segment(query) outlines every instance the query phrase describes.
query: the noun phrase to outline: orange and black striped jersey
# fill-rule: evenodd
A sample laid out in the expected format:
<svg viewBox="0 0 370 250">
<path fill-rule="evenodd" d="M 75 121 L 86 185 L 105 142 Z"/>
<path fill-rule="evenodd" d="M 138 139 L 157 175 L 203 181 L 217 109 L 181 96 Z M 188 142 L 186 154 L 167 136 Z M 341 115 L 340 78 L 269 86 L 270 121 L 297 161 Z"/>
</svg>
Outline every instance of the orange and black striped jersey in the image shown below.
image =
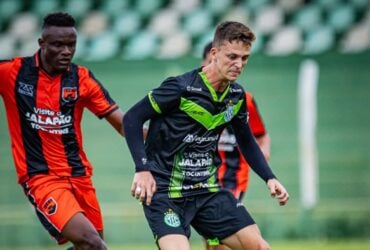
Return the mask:
<svg viewBox="0 0 370 250">
<path fill-rule="evenodd" d="M 63 176 L 92 176 L 92 165 L 88 160 L 83 149 L 81 126 L 80 126 L 83 113 L 85 107 L 101 119 L 118 108 L 117 104 L 113 101 L 109 94 L 88 69 L 72 63 L 68 70 L 62 74 L 52 77 L 40 67 L 39 54 L 37 53 L 31 57 L 18 57 L 8 61 L 0 61 L 0 94 L 3 98 L 5 106 L 11 140 L 12 153 L 18 177 L 18 182 L 23 183 L 33 176 L 39 174 L 45 174 Z"/>
<path fill-rule="evenodd" d="M 267 133 L 266 129 L 261 116 L 258 110 L 255 100 L 250 92 L 246 92 L 247 106 L 248 111 L 249 115 L 249 125 L 254 136 L 257 137 L 264 135 Z"/>
</svg>

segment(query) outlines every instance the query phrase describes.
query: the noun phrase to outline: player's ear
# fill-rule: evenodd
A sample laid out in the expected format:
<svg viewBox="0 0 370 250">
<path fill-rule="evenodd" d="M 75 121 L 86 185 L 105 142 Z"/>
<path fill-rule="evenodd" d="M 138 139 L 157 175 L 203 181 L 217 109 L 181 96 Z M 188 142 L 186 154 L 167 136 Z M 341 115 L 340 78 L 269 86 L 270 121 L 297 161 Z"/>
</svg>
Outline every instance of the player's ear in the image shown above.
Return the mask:
<svg viewBox="0 0 370 250">
<path fill-rule="evenodd" d="M 217 61 L 216 58 L 217 52 L 218 54 L 218 49 L 214 47 L 212 47 L 210 51 L 210 59 L 213 61 Z"/>
<path fill-rule="evenodd" d="M 44 40 L 40 37 L 39 39 L 38 37 L 38 44 L 40 48 L 42 48 L 44 44 Z"/>
<path fill-rule="evenodd" d="M 213 47 L 212 47 L 210 51 L 210 54 L 212 57 L 216 55 L 218 50 L 217 48 Z"/>
</svg>

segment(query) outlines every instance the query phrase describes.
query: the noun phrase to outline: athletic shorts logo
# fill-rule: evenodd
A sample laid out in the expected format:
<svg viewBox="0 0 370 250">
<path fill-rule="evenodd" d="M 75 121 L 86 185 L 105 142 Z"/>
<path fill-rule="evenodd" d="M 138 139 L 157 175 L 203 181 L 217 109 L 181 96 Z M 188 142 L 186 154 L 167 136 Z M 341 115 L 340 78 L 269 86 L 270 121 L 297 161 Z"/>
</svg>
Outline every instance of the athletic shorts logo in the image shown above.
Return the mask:
<svg viewBox="0 0 370 250">
<path fill-rule="evenodd" d="M 62 90 L 62 99 L 67 102 L 73 101 L 77 99 L 77 88 L 75 87 L 64 87 Z"/>
<path fill-rule="evenodd" d="M 51 197 L 47 200 L 46 201 L 43 206 L 43 210 L 45 211 L 47 215 L 52 215 L 56 213 L 57 208 L 57 204 L 55 200 Z"/>
<path fill-rule="evenodd" d="M 173 227 L 179 227 L 180 225 L 180 220 L 178 215 L 171 209 L 169 209 L 166 213 L 165 211 L 164 221 L 168 226 Z"/>
</svg>

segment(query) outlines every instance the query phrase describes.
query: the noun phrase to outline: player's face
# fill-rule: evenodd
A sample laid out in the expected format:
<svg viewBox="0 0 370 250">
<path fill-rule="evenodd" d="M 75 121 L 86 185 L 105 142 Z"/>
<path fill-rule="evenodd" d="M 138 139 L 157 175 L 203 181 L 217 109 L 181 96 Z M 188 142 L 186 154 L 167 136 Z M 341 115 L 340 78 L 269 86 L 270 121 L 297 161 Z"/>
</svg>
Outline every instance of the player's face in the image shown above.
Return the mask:
<svg viewBox="0 0 370 250">
<path fill-rule="evenodd" d="M 51 26 L 44 29 L 42 36 L 39 40 L 39 44 L 41 52 L 41 59 L 42 67 L 51 75 L 59 74 L 67 70 L 72 60 L 76 47 L 77 33 L 74 27 L 63 27 Z"/>
<path fill-rule="evenodd" d="M 218 48 L 213 48 L 214 52 L 215 59 L 216 65 L 220 74 L 223 79 L 230 81 L 235 81 L 241 74 L 243 69 L 247 63 L 250 53 L 251 46 L 240 41 L 236 41 L 230 42 L 226 41 Z"/>
</svg>

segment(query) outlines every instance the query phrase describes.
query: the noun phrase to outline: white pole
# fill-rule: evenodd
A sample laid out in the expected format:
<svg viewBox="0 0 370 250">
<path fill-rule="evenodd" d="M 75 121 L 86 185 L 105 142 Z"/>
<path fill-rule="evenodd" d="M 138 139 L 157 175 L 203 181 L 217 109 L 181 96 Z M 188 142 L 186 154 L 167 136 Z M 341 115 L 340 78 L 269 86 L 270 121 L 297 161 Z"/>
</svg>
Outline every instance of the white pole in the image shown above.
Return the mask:
<svg viewBox="0 0 370 250">
<path fill-rule="evenodd" d="M 313 208 L 316 204 L 318 200 L 318 163 L 316 139 L 317 109 L 317 90 L 319 71 L 318 64 L 314 61 L 309 59 L 302 62 L 301 64 L 299 73 L 298 100 L 299 145 L 300 177 L 300 190 L 301 204 L 303 208 L 308 210 Z"/>
</svg>

